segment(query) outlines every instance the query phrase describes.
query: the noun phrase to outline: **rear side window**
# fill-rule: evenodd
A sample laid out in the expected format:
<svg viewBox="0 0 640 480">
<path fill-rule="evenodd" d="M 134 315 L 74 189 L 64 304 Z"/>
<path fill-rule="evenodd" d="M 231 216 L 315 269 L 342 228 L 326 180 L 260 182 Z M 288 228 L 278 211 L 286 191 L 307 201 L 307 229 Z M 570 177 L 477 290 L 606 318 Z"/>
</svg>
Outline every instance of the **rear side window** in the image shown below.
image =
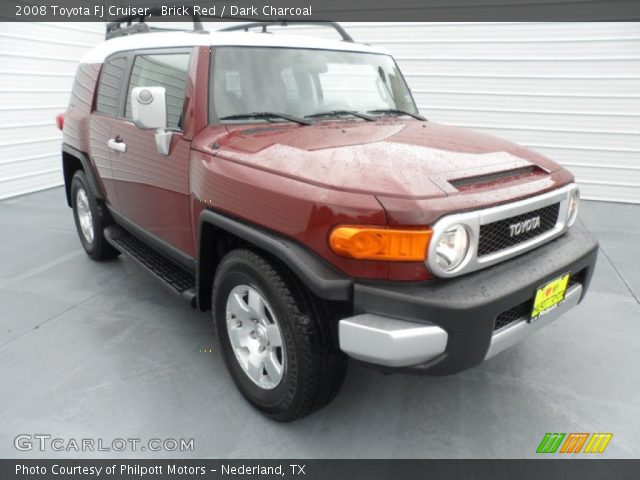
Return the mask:
<svg viewBox="0 0 640 480">
<path fill-rule="evenodd" d="M 129 84 L 125 113 L 126 118 L 131 119 L 131 92 L 133 88 L 144 86 L 158 86 L 165 87 L 166 91 L 167 113 L 168 127 L 182 129 L 182 118 L 189 61 L 189 53 L 138 55 L 135 59 Z"/>
<path fill-rule="evenodd" d="M 100 77 L 98 88 L 96 104 L 96 111 L 103 114 L 111 116 L 116 116 L 118 112 L 119 92 L 124 75 L 127 63 L 127 58 L 122 56 L 111 59 L 104 63 Z"/>
</svg>

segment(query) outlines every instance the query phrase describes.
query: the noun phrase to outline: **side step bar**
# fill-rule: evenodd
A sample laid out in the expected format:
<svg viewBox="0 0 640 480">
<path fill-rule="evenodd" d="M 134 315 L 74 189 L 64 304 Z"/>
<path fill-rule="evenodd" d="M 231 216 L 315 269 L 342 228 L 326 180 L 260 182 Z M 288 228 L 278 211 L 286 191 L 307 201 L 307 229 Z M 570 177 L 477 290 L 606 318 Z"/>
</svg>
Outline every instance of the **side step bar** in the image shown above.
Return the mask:
<svg viewBox="0 0 640 480">
<path fill-rule="evenodd" d="M 192 307 L 196 307 L 196 284 L 195 275 L 189 272 L 156 250 L 152 248 L 127 231 L 117 225 L 112 225 L 104 229 L 105 238 L 114 248 L 127 255 L 160 280 L 173 291 L 189 302 Z"/>
</svg>

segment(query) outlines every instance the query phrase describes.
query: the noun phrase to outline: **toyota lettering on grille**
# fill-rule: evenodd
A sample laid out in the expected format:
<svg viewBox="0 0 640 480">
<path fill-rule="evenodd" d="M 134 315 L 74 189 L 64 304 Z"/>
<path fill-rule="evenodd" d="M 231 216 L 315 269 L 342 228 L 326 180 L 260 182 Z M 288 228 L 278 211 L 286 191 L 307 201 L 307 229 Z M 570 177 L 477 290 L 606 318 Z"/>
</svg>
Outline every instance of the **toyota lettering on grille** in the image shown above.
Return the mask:
<svg viewBox="0 0 640 480">
<path fill-rule="evenodd" d="M 510 237 L 514 237 L 519 235 L 525 232 L 528 232 L 539 228 L 541 224 L 540 220 L 540 216 L 536 216 L 510 225 L 509 227 L 510 231 Z"/>
</svg>

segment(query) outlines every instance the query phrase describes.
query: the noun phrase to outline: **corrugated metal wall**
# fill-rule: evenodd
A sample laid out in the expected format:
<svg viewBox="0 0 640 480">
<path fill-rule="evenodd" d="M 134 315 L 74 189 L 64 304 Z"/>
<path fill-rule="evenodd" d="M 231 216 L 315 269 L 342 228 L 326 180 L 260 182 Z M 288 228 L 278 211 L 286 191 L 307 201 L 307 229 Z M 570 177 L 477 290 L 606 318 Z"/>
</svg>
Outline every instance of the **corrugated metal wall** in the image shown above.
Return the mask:
<svg viewBox="0 0 640 480">
<path fill-rule="evenodd" d="M 640 203 L 640 23 L 575 23 L 381 24 L 355 23 L 345 25 L 356 40 L 385 46 L 393 52 L 405 74 L 422 112 L 432 120 L 485 131 L 530 146 L 567 166 L 576 174 L 585 198 Z M 59 135 L 53 126 L 54 115 L 64 109 L 77 60 L 85 49 L 102 38 L 102 24 L 76 24 L 46 25 L 5 23 L 0 31 L 0 198 L 59 184 Z M 324 29 L 311 29 L 313 34 L 330 37 L 336 34 Z"/>
<path fill-rule="evenodd" d="M 509 139 L 535 149 L 566 166 L 576 175 L 585 198 L 640 203 L 640 23 L 479 23 L 391 24 L 343 23 L 357 41 L 385 46 L 393 53 L 404 73 L 422 113 L 431 120 L 474 129 Z M 328 38 L 335 37 L 335 32 L 314 28 L 306 30 Z"/>
<path fill-rule="evenodd" d="M 86 51 L 104 38 L 104 25 L 97 23 L 0 23 L 0 198 L 5 198 L 62 184 L 60 149 L 62 136 L 55 126 L 55 116 L 65 110 L 78 61 Z"/>
</svg>

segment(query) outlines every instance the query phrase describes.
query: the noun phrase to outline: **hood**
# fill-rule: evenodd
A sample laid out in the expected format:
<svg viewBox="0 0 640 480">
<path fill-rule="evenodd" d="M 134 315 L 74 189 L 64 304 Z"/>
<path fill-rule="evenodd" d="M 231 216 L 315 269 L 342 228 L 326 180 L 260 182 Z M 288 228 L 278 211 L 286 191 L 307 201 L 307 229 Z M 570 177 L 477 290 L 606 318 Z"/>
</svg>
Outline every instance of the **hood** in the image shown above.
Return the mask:
<svg viewBox="0 0 640 480">
<path fill-rule="evenodd" d="M 514 144 L 488 135 L 429 122 L 389 120 L 374 122 L 349 121 L 333 122 L 320 122 L 311 126 L 301 126 L 290 124 L 240 126 L 228 125 L 226 135 L 216 136 L 217 150 L 202 147 L 215 155 L 309 183 L 343 191 L 366 193 L 387 198 L 425 199 L 462 193 L 467 189 L 495 188 L 495 182 L 524 182 L 546 176 L 560 168 L 557 164 L 536 153 Z"/>
</svg>

